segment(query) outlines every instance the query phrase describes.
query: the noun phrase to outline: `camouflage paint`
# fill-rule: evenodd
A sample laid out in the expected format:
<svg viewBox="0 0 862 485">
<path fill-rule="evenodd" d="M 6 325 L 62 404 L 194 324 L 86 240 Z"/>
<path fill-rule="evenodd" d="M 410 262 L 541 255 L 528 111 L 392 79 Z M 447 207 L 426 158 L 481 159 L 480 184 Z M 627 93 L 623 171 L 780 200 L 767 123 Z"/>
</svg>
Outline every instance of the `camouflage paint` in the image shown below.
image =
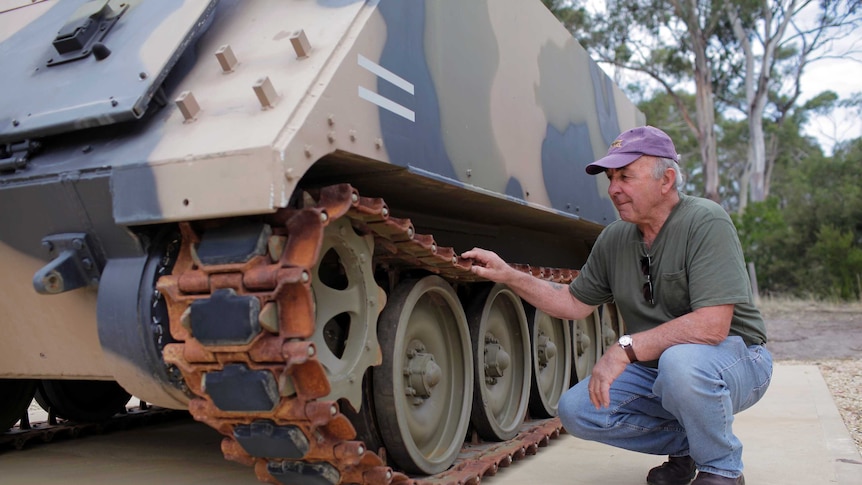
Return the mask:
<svg viewBox="0 0 862 485">
<path fill-rule="evenodd" d="M 406 2 L 398 0 L 382 0 L 378 8 L 386 24 L 386 42 L 380 56 L 380 65 L 385 66 L 397 66 L 399 76 L 411 80 L 416 96 L 384 80 L 377 81 L 378 94 L 418 114 L 414 122 L 381 107 L 380 116 L 380 125 L 387 144 L 387 150 L 391 163 L 404 166 L 409 165 L 458 181 L 453 164 L 446 150 L 442 135 L 438 96 L 429 71 L 424 49 L 426 8 L 424 2 Z"/>
<path fill-rule="evenodd" d="M 40 238 L 59 232 L 88 232 L 112 267 L 143 255 L 143 242 L 135 232 L 139 227 L 171 222 L 267 213 L 286 205 L 302 178 L 321 159 L 334 160 L 340 172 L 325 175 L 335 179 L 363 178 L 352 162 L 360 160 L 384 181 L 409 179 L 414 187 L 442 186 L 464 200 L 482 199 L 498 218 L 517 213 L 520 222 L 535 222 L 523 234 L 537 233 L 537 226 L 560 227 L 589 239 L 614 215 L 603 178 L 584 175 L 583 165 L 602 155 L 617 133 L 645 120 L 538 1 L 510 0 L 455 1 L 329 0 L 305 2 L 221 0 L 210 19 L 195 24 L 201 35 L 189 49 L 163 42 L 179 25 L 178 17 L 133 1 L 137 14 L 124 16 L 114 29 L 133 40 L 96 66 L 103 70 L 94 80 L 86 69 L 95 59 L 39 73 L 52 76 L 44 111 L 87 102 L 74 98 L 80 71 L 96 89 L 110 84 L 110 77 L 157 70 L 158 58 L 178 61 L 164 82 L 167 106 L 151 106 L 139 120 L 78 130 L 82 125 L 63 125 L 69 132 L 45 138 L 45 147 L 24 170 L 0 174 L 0 203 L 9 209 L 0 214 L 0 266 L 7 270 L 0 278 L 0 287 L 15 298 L 0 299 L 0 314 L 14 314 L 17 323 L 4 345 L 23 349 L 14 357 L 17 374 L 111 376 L 112 365 L 64 347 L 65 359 L 87 359 L 80 367 L 65 368 L 52 359 L 45 365 L 24 342 L 73 333 L 87 340 L 76 347 L 97 350 L 92 289 L 48 297 L 34 294 L 30 280 L 46 256 Z M 0 51 L 14 49 L 23 58 L 9 65 L 29 70 L 48 48 L 65 15 L 84 0 L 46 2 L 0 14 L 0 26 L 16 30 L 0 36 Z M 15 104 L 29 88 L 19 75 L 3 85 L 13 110 L 3 110 L 0 117 L 26 108 Z M 173 102 L 183 91 L 193 92 L 202 109 L 193 120 L 185 120 Z M 262 107 L 251 89 L 263 77 L 269 78 L 278 96 L 271 106 Z M 212 53 L 229 43 L 240 62 L 231 73 L 222 72 Z M 308 56 L 299 60 L 291 48 L 290 37 L 302 28 L 313 46 Z M 170 2 L 173 10 L 202 9 L 203 1 Z M 466 204 L 453 208 L 475 220 L 485 216 Z M 400 115 L 378 104 L 383 98 L 403 108 Z M 544 241 L 562 247 L 585 241 Z M 528 251 L 534 240 L 513 241 Z M 57 316 L 74 313 L 74 326 Z M 13 367 L 0 359 L 0 375 Z M 116 349 L 103 349 L 117 363 Z M 427 197 L 420 192 L 402 197 Z M 112 288 L 99 289 L 108 297 Z"/>
</svg>

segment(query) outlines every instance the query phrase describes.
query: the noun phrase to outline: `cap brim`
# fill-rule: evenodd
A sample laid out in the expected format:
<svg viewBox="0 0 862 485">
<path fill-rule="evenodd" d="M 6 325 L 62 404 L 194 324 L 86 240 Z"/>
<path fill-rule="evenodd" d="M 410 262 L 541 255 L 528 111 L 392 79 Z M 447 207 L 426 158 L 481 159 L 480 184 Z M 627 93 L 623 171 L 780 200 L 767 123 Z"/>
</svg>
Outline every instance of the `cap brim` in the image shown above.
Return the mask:
<svg viewBox="0 0 862 485">
<path fill-rule="evenodd" d="M 638 153 L 615 153 L 604 157 L 586 166 L 586 173 L 593 175 L 601 173 L 608 169 L 614 169 L 623 167 L 630 164 L 642 156 L 644 154 Z"/>
</svg>

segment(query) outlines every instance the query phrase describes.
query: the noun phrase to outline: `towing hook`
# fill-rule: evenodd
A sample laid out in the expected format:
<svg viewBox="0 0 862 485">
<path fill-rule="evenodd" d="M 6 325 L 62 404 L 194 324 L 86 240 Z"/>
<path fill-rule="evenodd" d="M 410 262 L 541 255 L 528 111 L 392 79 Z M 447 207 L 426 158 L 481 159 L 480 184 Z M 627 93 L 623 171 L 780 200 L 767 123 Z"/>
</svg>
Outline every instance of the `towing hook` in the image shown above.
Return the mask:
<svg viewBox="0 0 862 485">
<path fill-rule="evenodd" d="M 89 245 L 87 235 L 83 233 L 68 233 L 48 236 L 42 239 L 42 246 L 49 250 L 52 255 L 57 254 L 51 261 L 35 273 L 33 280 L 34 289 L 41 294 L 57 294 L 87 286 L 97 286 L 100 278 L 102 266 L 94 256 Z"/>
</svg>

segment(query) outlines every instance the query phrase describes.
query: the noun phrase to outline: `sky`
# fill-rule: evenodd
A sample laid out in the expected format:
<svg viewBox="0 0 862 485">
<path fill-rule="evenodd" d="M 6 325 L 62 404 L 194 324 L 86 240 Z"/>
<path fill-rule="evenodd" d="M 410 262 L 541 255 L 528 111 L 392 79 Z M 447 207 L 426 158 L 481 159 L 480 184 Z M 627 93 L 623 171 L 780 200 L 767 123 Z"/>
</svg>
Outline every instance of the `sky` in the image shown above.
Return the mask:
<svg viewBox="0 0 862 485">
<path fill-rule="evenodd" d="M 805 101 L 825 90 L 831 90 L 835 92 L 842 98 L 848 98 L 854 93 L 862 92 L 862 52 L 854 56 L 859 60 L 854 60 L 848 57 L 841 59 L 826 59 L 817 61 L 810 65 L 802 76 L 802 95 L 800 101 Z M 826 154 L 831 154 L 834 141 L 845 141 L 862 137 L 862 123 L 858 111 L 846 110 L 841 110 L 830 117 L 814 117 L 806 128 L 806 133 L 818 139 Z M 852 48 L 854 43 L 861 45 L 856 48 L 862 48 L 862 32 L 857 31 L 843 40 L 837 48 L 847 47 Z"/>
</svg>

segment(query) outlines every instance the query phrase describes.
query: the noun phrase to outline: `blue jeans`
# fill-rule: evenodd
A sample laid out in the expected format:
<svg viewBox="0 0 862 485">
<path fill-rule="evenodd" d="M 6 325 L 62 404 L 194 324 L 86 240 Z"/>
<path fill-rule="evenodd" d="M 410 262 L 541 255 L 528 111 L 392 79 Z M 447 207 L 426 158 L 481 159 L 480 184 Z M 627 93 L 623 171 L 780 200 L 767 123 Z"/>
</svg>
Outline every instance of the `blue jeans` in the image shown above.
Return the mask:
<svg viewBox="0 0 862 485">
<path fill-rule="evenodd" d="M 732 431 L 734 414 L 750 407 L 762 397 L 770 383 L 772 372 L 772 355 L 762 346 L 746 346 L 741 337 L 733 336 L 716 346 L 693 344 L 676 345 L 665 350 L 659 361 L 658 370 L 633 363 L 612 383 L 610 390 L 611 406 L 597 410 L 588 399 L 588 378 L 568 390 L 561 398 L 558 409 L 562 424 L 569 433 L 577 437 L 643 453 L 676 456 L 691 455 L 699 470 L 727 477 L 738 477 L 742 472 L 742 444 Z"/>
</svg>

